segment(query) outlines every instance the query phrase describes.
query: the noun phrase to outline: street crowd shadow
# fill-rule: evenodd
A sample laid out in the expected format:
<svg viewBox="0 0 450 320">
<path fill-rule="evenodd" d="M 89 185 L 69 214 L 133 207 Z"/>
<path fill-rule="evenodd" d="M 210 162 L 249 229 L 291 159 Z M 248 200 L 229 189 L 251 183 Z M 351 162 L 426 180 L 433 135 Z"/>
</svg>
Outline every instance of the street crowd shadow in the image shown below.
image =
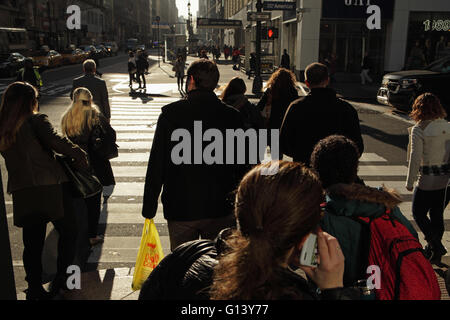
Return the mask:
<svg viewBox="0 0 450 320">
<path fill-rule="evenodd" d="M 361 133 L 369 136 L 380 141 L 397 147 L 402 149 L 406 151 L 408 144 L 409 140 L 407 134 L 390 134 L 375 128 L 368 126 L 364 124 L 361 124 Z"/>
</svg>

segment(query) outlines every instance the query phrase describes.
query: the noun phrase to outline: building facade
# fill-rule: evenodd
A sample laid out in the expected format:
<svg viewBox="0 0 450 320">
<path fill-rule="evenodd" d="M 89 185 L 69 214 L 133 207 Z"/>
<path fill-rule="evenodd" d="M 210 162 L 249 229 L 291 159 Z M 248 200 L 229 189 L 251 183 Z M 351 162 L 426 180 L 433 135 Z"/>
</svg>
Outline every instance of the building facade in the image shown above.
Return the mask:
<svg viewBox="0 0 450 320">
<path fill-rule="evenodd" d="M 408 66 L 408 60 L 411 50 L 416 43 L 423 49 L 428 63 L 449 52 L 450 48 L 450 1 L 446 0 L 425 1 L 421 0 L 294 0 L 285 2 L 296 2 L 296 11 L 272 11 L 271 20 L 261 24 L 279 29 L 279 36 L 271 41 L 262 40 L 262 56 L 273 61 L 275 65 L 279 65 L 283 49 L 287 50 L 291 57 L 291 69 L 301 78 L 307 65 L 316 61 L 323 61 L 333 54 L 336 58 L 336 71 L 341 74 L 354 75 L 356 80 L 360 71 L 364 53 L 368 52 L 374 63 L 373 73 L 380 76 L 387 72 L 402 70 Z M 256 0 L 224 0 L 224 15 L 226 19 L 243 20 L 243 30 L 231 29 L 225 30 L 225 44 L 246 48 L 246 56 L 255 49 L 255 22 L 247 22 L 247 11 L 256 11 Z M 369 5 L 379 5 L 381 12 L 381 29 L 368 30 L 367 21 L 371 14 L 366 12 Z"/>
</svg>

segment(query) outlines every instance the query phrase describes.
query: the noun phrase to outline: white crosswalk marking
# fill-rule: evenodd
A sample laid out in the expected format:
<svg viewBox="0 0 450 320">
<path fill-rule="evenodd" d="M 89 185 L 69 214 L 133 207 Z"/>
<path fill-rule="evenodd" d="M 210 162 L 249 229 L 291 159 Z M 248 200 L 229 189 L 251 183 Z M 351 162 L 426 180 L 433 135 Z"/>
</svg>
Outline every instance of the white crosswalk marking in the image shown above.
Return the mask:
<svg viewBox="0 0 450 320">
<path fill-rule="evenodd" d="M 140 243 L 140 237 L 144 220 L 141 215 L 143 194 L 147 164 L 158 117 L 163 106 L 179 99 L 176 98 L 159 98 L 143 103 L 141 99 L 133 99 L 129 97 L 118 96 L 111 99 L 112 124 L 118 133 L 119 157 L 111 161 L 113 169 L 117 182 L 109 201 L 103 206 L 99 223 L 107 225 L 105 236 L 105 241 L 102 246 L 97 246 L 89 257 L 88 263 L 93 264 L 101 263 L 110 266 L 134 266 Z M 365 153 L 360 160 L 359 175 L 364 178 L 366 184 L 377 188 L 383 184 L 387 187 L 396 189 L 408 200 L 400 205 L 400 209 L 409 220 L 413 221 L 411 210 L 411 193 L 406 190 L 404 186 L 407 171 L 407 167 L 403 165 L 388 165 L 388 161 L 383 157 L 374 153 Z M 166 223 L 161 202 L 154 220 L 160 233 L 163 249 L 166 255 L 170 252 L 170 246 Z M 444 245 L 450 248 L 450 238 L 447 231 L 444 238 Z M 114 232 L 115 228 L 130 230 L 125 232 Z M 447 217 L 450 211 L 448 208 L 445 213 Z M 422 242 L 424 236 L 419 232 Z"/>
</svg>

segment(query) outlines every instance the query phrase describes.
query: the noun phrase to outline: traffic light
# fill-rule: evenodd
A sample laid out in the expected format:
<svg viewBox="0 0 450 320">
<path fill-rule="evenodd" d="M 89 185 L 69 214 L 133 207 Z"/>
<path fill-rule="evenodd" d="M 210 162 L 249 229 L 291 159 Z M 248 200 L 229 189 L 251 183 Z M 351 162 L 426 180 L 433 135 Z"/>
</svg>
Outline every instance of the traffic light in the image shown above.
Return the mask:
<svg viewBox="0 0 450 320">
<path fill-rule="evenodd" d="M 270 40 L 277 39 L 278 37 L 278 28 L 270 27 L 262 27 L 262 39 L 265 40 Z"/>
</svg>

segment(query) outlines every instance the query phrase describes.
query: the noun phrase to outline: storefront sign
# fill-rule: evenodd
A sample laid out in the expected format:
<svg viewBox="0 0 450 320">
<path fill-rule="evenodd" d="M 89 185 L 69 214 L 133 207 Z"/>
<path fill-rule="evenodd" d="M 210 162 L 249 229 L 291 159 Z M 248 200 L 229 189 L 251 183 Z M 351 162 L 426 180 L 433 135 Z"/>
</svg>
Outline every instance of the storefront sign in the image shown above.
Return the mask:
<svg viewBox="0 0 450 320">
<path fill-rule="evenodd" d="M 235 20 L 217 19 L 201 18 L 197 18 L 197 28 L 209 29 L 214 28 L 222 29 L 223 28 L 240 28 L 243 26 L 241 20 Z"/>
<path fill-rule="evenodd" d="M 436 20 L 432 20 L 428 19 L 428 20 L 423 21 L 424 29 L 424 31 L 450 31 L 450 20 L 440 20 L 442 19 Z"/>
<path fill-rule="evenodd" d="M 323 0 L 322 7 L 322 19 L 368 19 L 367 8 L 371 6 L 376 5 L 380 8 L 381 12 L 381 19 L 392 19 L 393 17 L 394 8 L 395 0 Z"/>
<path fill-rule="evenodd" d="M 286 10 L 296 10 L 296 2 L 289 2 L 271 1 L 264 1 L 263 6 L 263 10 L 269 11 Z"/>
</svg>

